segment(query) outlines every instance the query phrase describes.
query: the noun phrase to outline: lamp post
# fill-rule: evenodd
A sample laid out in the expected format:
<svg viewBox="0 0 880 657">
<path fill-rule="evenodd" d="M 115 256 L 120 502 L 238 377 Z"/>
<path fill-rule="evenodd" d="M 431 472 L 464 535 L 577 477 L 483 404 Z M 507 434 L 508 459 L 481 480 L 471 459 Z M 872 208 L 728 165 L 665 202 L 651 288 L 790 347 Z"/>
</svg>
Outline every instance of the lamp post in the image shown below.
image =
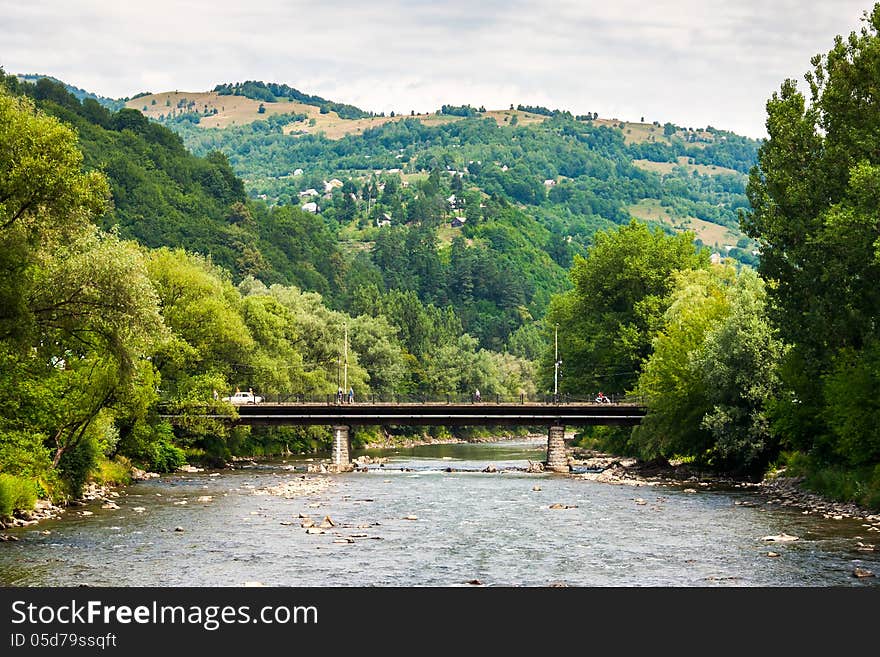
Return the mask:
<svg viewBox="0 0 880 657">
<path fill-rule="evenodd" d="M 348 336 L 347 331 L 347 322 L 344 325 L 344 367 L 343 371 L 344 375 L 343 384 L 343 388 L 344 394 L 348 394 L 347 371 L 348 364 L 347 359 Z"/>
<path fill-rule="evenodd" d="M 554 339 L 555 347 L 554 378 L 554 403 L 558 403 L 558 379 L 559 367 L 560 363 L 558 353 L 558 322 L 555 325 L 555 335 Z"/>
</svg>

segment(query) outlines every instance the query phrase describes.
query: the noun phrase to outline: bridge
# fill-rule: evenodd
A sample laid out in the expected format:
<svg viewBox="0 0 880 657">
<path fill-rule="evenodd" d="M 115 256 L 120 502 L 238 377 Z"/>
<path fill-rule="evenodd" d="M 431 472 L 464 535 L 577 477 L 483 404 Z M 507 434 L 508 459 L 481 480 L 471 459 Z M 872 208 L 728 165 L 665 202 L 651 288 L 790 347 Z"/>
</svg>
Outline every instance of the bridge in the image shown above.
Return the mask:
<svg viewBox="0 0 880 657">
<path fill-rule="evenodd" d="M 548 438 L 546 470 L 557 472 L 569 472 L 563 439 L 566 426 L 613 425 L 632 426 L 640 423 L 646 412 L 645 405 L 626 402 L 608 403 L 586 402 L 527 402 L 523 400 L 517 403 L 495 402 L 389 402 L 343 403 L 330 400 L 326 402 L 266 402 L 235 406 L 239 417 L 235 419 L 219 414 L 208 414 L 203 417 L 244 425 L 288 426 L 293 425 L 330 425 L 333 429 L 333 438 L 331 470 L 338 472 L 350 471 L 350 432 L 352 426 L 385 425 L 398 426 L 548 426 Z M 175 420 L 175 415 L 164 415 L 166 419 Z"/>
</svg>

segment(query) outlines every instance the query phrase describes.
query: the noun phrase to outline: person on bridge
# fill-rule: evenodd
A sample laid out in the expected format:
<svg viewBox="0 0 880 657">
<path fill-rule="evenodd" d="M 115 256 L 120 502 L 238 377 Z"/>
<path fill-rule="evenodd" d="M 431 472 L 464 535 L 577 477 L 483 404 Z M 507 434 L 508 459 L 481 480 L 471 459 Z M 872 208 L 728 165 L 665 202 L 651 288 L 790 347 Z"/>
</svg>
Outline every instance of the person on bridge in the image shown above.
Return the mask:
<svg viewBox="0 0 880 657">
<path fill-rule="evenodd" d="M 348 392 L 348 402 L 350 403 L 354 403 L 354 392 L 353 387 L 351 387 Z"/>
<path fill-rule="evenodd" d="M 337 403 L 341 404 L 343 401 L 343 391 L 341 387 L 338 387 L 337 394 L 336 399 L 337 397 Z"/>
<path fill-rule="evenodd" d="M 477 403 L 481 402 L 481 394 L 479 390 L 480 389 L 476 389 L 474 395 L 474 401 Z"/>
</svg>

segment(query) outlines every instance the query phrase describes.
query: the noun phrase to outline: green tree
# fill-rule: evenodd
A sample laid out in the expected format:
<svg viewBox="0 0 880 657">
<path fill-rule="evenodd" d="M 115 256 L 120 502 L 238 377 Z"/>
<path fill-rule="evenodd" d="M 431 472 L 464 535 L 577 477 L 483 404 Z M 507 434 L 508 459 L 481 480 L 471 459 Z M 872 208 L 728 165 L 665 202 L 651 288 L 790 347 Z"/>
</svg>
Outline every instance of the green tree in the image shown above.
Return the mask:
<svg viewBox="0 0 880 657">
<path fill-rule="evenodd" d="M 880 136 L 875 128 L 880 120 L 880 102 L 875 98 L 876 71 L 880 64 L 880 4 L 865 14 L 863 28 L 847 38 L 837 37 L 829 53 L 812 58 L 813 70 L 806 75 L 808 97 L 799 91 L 794 80 L 786 80 L 767 103 L 768 139 L 759 150 L 759 164 L 751 173 L 747 191 L 752 208 L 741 220 L 746 233 L 757 240 L 761 254 L 759 271 L 769 281 L 774 321 L 784 339 L 792 345 L 783 370 L 788 393 L 779 397 L 773 411 L 774 425 L 788 446 L 811 452 L 819 459 L 847 459 L 849 451 L 869 457 L 852 442 L 852 422 L 846 418 L 854 410 L 837 401 L 841 388 L 841 364 L 846 363 L 855 371 L 870 372 L 873 346 L 878 338 L 876 320 L 880 310 L 880 264 L 875 213 L 880 195 Z M 871 376 L 856 376 L 850 381 L 849 397 L 871 395 Z M 870 427 L 880 422 L 872 404 L 858 411 Z"/>
<path fill-rule="evenodd" d="M 676 276 L 677 282 L 661 329 L 654 339 L 653 350 L 639 378 L 637 390 L 645 399 L 649 411 L 642 424 L 633 431 L 633 443 L 643 456 L 692 456 L 700 463 L 724 470 L 758 473 L 778 454 L 778 444 L 770 429 L 767 411 L 780 389 L 779 366 L 785 349 L 768 319 L 763 281 L 748 269 L 737 275 L 729 266 L 717 266 L 710 270 L 685 271 Z"/>
<path fill-rule="evenodd" d="M 558 322 L 560 356 L 564 363 L 562 391 L 577 394 L 590 394 L 600 387 L 603 391 L 621 393 L 633 387 L 643 361 L 651 354 L 651 341 L 659 326 L 675 281 L 673 274 L 679 270 L 708 268 L 708 254 L 695 249 L 689 232 L 670 237 L 657 228 L 653 230 L 633 220 L 620 228 L 597 233 L 586 257 L 576 256 L 570 275 L 574 286 L 570 292 L 553 297 L 545 323 L 549 331 Z M 543 377 L 545 390 L 553 375 L 553 354 L 548 351 L 543 361 Z M 552 336 L 547 343 L 554 344 Z"/>
</svg>

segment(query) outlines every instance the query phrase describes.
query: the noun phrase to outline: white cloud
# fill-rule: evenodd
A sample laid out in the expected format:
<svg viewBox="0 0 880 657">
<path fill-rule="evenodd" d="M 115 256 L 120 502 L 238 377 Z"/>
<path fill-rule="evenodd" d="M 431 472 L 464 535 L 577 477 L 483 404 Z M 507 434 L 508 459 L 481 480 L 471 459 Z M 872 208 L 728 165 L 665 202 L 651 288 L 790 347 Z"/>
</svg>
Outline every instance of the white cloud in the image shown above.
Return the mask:
<svg viewBox="0 0 880 657">
<path fill-rule="evenodd" d="M 312 1 L 250 0 L 246 3 L 223 0 L 154 0 L 148 4 L 120 3 L 116 0 L 28 0 L 0 0 L 0 63 L 7 72 L 49 74 L 104 96 L 123 97 L 147 90 L 204 90 L 222 82 L 256 79 L 286 83 L 305 91 L 378 111 L 431 111 L 444 102 L 504 107 L 512 103 L 538 104 L 626 119 L 646 118 L 696 127 L 709 124 L 754 136 L 763 135 L 764 102 L 786 77 L 801 78 L 814 54 L 828 51 L 835 35 L 855 30 L 868 3 L 854 0 L 761 0 L 602 1 L 493 0 L 489 2 L 394 0 L 316 2 Z"/>
</svg>

